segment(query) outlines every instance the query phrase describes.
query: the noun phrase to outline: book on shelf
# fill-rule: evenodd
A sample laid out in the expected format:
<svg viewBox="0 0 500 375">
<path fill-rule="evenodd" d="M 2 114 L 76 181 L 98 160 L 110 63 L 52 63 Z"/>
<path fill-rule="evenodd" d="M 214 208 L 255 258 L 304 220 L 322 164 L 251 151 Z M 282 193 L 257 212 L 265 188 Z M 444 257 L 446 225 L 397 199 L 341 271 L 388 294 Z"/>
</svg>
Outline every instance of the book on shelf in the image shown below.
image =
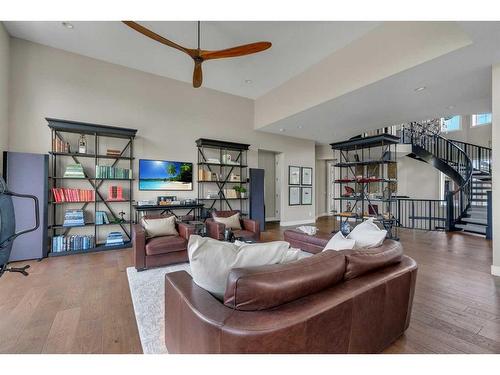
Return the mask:
<svg viewBox="0 0 500 375">
<path fill-rule="evenodd" d="M 121 232 L 110 232 L 107 237 L 106 244 L 106 246 L 112 246 L 123 245 L 124 243 L 123 236 Z"/>
<path fill-rule="evenodd" d="M 107 149 L 106 154 L 108 156 L 120 157 L 122 153 L 120 150 L 114 149 Z"/>
<path fill-rule="evenodd" d="M 85 175 L 82 164 L 75 163 L 77 164 L 71 164 L 67 165 L 63 177 L 80 178 L 85 178 Z"/>
<path fill-rule="evenodd" d="M 68 251 L 79 250 L 87 250 L 95 247 L 95 237 L 92 235 L 74 235 L 68 236 L 60 235 L 52 237 L 52 252 L 56 253 Z"/>
<path fill-rule="evenodd" d="M 129 169 L 117 167 L 106 166 L 102 166 L 96 165 L 96 173 L 95 171 L 96 178 L 115 179 L 132 179 L 132 171 Z"/>
<path fill-rule="evenodd" d="M 117 186 L 113 185 L 108 187 L 108 200 L 111 201 L 122 201 L 124 200 L 123 195 L 123 190 L 121 186 Z"/>
<path fill-rule="evenodd" d="M 70 151 L 70 146 L 68 142 L 62 141 L 62 140 L 58 138 L 54 138 L 53 141 L 52 148 L 54 152 L 63 153 L 69 153 Z"/>
<path fill-rule="evenodd" d="M 110 222 L 106 212 L 104 211 L 96 211 L 96 215 L 95 224 L 98 225 L 109 224 Z"/>
<path fill-rule="evenodd" d="M 61 188 L 51 188 L 54 202 L 58 203 L 63 202 L 90 202 L 95 200 L 95 191 L 87 189 L 62 188 Z"/>
<path fill-rule="evenodd" d="M 84 214 L 83 210 L 79 209 L 75 209 L 77 210 L 66 210 L 65 212 L 65 216 L 63 226 L 66 227 L 83 226 L 85 225 Z"/>
</svg>

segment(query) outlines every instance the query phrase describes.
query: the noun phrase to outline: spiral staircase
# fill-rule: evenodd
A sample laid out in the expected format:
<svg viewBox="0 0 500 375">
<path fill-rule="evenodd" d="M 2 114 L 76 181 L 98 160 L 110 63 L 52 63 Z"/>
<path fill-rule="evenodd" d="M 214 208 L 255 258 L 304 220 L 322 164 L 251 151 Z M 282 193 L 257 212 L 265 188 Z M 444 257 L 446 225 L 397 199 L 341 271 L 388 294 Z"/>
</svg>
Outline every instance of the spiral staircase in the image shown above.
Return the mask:
<svg viewBox="0 0 500 375">
<path fill-rule="evenodd" d="M 444 200 L 398 199 L 397 209 L 395 215 L 400 226 L 415 229 L 459 231 L 476 234 L 491 238 L 491 190 L 492 186 L 491 171 L 491 149 L 463 142 L 448 140 L 436 132 L 415 123 L 402 126 L 398 131 L 402 144 L 411 145 L 411 152 L 408 156 L 432 165 L 446 175 L 449 179 Z"/>
</svg>

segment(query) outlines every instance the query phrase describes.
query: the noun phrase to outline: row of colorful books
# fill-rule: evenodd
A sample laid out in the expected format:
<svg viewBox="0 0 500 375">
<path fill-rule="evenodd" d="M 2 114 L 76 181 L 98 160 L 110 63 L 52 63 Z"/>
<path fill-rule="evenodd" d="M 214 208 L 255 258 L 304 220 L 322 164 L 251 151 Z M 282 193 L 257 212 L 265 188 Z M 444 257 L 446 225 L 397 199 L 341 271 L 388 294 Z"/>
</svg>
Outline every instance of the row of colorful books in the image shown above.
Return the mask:
<svg viewBox="0 0 500 375">
<path fill-rule="evenodd" d="M 83 210 L 79 209 L 75 209 L 77 210 L 66 210 L 65 212 L 65 216 L 63 226 L 66 227 L 83 226 L 85 225 L 84 214 Z"/>
<path fill-rule="evenodd" d="M 60 252 L 76 250 L 87 250 L 95 247 L 95 237 L 92 235 L 75 235 L 67 236 L 62 235 L 58 236 L 54 236 L 52 239 L 52 252 Z"/>
<path fill-rule="evenodd" d="M 96 170 L 95 174 L 96 178 L 108 178 L 113 179 L 111 178 L 122 179 L 131 179 L 132 177 L 132 170 L 118 167 L 104 166 L 96 166 Z"/>
<path fill-rule="evenodd" d="M 53 200 L 56 202 L 87 202 L 95 200 L 95 191 L 93 190 L 84 189 L 64 188 L 52 188 Z"/>
<path fill-rule="evenodd" d="M 112 246 L 123 245 L 124 243 L 123 236 L 121 232 L 110 232 L 107 237 L 106 244 L 106 246 Z"/>
</svg>

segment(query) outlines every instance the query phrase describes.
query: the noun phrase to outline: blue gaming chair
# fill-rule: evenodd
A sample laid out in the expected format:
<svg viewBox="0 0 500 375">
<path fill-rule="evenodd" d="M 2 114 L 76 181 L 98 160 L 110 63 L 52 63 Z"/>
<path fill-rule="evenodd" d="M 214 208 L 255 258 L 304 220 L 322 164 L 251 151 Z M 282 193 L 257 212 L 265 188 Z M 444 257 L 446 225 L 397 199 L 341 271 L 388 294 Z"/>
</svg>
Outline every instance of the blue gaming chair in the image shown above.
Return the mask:
<svg viewBox="0 0 500 375">
<path fill-rule="evenodd" d="M 21 268 L 7 267 L 8 262 L 14 240 L 19 236 L 36 230 L 39 226 L 39 203 L 37 197 L 31 195 L 19 194 L 9 191 L 4 180 L 0 176 L 0 278 L 5 271 L 14 272 L 18 272 L 28 277 L 26 270 L 30 266 L 28 265 Z M 12 197 L 26 198 L 33 199 L 35 208 L 35 227 L 21 231 L 16 233 L 15 215 Z"/>
</svg>

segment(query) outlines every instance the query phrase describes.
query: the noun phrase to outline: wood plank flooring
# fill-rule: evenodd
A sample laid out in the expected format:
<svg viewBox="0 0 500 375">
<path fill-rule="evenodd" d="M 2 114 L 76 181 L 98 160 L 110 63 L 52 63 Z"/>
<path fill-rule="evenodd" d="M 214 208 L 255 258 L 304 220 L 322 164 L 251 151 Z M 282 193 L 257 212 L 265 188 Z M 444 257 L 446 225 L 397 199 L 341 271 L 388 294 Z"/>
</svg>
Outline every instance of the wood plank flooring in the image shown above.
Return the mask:
<svg viewBox="0 0 500 375">
<path fill-rule="evenodd" d="M 142 353 L 125 270 L 133 264 L 132 251 L 128 249 L 99 253 L 50 258 L 41 261 L 19 262 L 31 265 L 31 275 L 26 278 L 17 274 L 7 274 L 0 279 L 0 353 Z M 414 258 L 420 264 L 411 323 L 405 335 L 387 349 L 384 353 L 500 353 L 500 278 L 491 276 L 490 269 L 492 259 L 491 242 L 481 238 L 457 233 L 430 232 L 406 230 L 399 231 L 406 254 Z M 271 224 L 262 236 L 264 240 L 282 239 L 283 228 Z M 320 218 L 317 223 L 320 230 L 327 231 L 334 227 L 331 218 Z"/>
</svg>

